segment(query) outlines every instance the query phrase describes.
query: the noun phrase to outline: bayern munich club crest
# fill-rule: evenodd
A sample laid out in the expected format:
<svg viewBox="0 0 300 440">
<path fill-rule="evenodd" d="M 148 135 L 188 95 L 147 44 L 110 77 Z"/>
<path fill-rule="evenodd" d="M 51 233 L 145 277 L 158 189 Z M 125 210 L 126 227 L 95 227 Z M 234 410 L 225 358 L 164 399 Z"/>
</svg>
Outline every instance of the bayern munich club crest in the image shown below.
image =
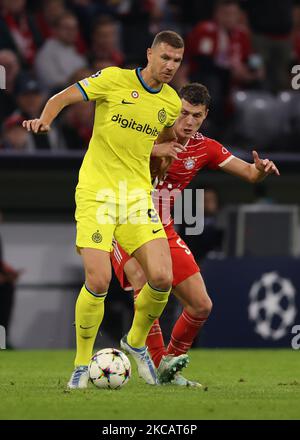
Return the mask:
<svg viewBox="0 0 300 440">
<path fill-rule="evenodd" d="M 131 93 L 131 97 L 135 99 L 137 99 L 139 97 L 139 93 L 136 91 L 132 91 Z"/>
<path fill-rule="evenodd" d="M 195 160 L 193 158 L 189 158 L 184 161 L 184 166 L 186 170 L 190 170 L 194 168 L 195 166 Z"/>
</svg>

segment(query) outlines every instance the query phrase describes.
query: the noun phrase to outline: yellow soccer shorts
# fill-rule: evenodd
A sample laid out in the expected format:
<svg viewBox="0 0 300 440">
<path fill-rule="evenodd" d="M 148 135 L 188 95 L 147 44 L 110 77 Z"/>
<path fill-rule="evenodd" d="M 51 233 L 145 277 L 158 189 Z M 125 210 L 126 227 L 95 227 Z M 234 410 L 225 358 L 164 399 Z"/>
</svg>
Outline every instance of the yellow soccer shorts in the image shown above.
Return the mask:
<svg viewBox="0 0 300 440">
<path fill-rule="evenodd" d="M 150 195 L 141 199 L 133 199 L 115 203 L 117 202 L 108 199 L 104 200 L 98 200 L 96 194 L 77 187 L 75 196 L 76 202 L 76 210 L 75 215 L 77 231 L 76 242 L 77 248 L 91 248 L 103 250 L 109 252 L 112 250 L 112 241 L 114 237 L 129 255 L 144 244 L 152 240 L 160 238 L 167 238 L 163 226 L 155 209 Z"/>
</svg>

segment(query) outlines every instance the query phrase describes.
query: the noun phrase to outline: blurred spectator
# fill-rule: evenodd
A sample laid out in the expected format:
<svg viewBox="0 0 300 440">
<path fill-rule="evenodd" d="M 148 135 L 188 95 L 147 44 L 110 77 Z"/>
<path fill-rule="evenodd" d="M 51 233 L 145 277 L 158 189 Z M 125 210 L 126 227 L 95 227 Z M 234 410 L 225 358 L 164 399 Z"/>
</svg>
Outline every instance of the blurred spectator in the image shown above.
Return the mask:
<svg viewBox="0 0 300 440">
<path fill-rule="evenodd" d="M 68 12 L 66 8 L 63 0 L 43 0 L 42 6 L 36 15 L 36 21 L 39 31 L 45 40 L 54 36 L 54 30 L 56 23 L 60 17 Z M 86 45 L 84 40 L 80 32 L 78 32 L 77 37 L 76 43 L 76 47 L 79 53 L 84 53 L 86 49 Z"/>
<path fill-rule="evenodd" d="M 153 36 L 150 31 L 151 9 L 152 6 L 150 1 L 146 0 L 141 1 L 139 0 L 127 0 L 129 1 L 119 2 L 119 17 L 122 23 L 122 35 L 121 37 L 124 54 L 126 54 L 126 63 L 133 63 L 139 65 L 141 65 L 146 62 L 145 55 L 145 47 L 151 47 Z"/>
<path fill-rule="evenodd" d="M 65 142 L 68 149 L 79 149 L 83 150 L 87 148 L 92 134 L 94 118 L 94 103 L 90 102 L 86 102 L 82 101 L 84 102 L 77 103 L 67 108 L 63 116 L 61 123 L 61 129 L 64 136 Z"/>
<path fill-rule="evenodd" d="M 4 123 L 2 129 L 2 141 L 0 145 L 0 150 L 4 149 L 17 152 L 33 152 L 35 148 L 33 143 L 31 134 L 26 131 L 21 125 L 24 119 L 21 115 L 15 114 L 7 118 Z"/>
<path fill-rule="evenodd" d="M 26 73 L 22 73 L 17 80 L 16 84 L 15 93 L 16 98 L 19 112 L 25 119 L 30 119 L 39 118 L 41 110 L 46 98 L 37 80 L 30 74 Z"/>
<path fill-rule="evenodd" d="M 77 70 L 86 66 L 86 59 L 78 53 L 75 46 L 78 34 L 78 20 L 71 14 L 67 13 L 59 18 L 54 29 L 54 38 L 48 39 L 39 51 L 37 55 L 35 64 L 36 72 L 41 84 L 48 90 L 59 89 L 64 87 L 69 77 Z"/>
<path fill-rule="evenodd" d="M 232 84 L 241 87 L 246 86 L 261 79 L 262 71 L 260 64 L 248 64 L 251 59 L 252 51 L 251 42 L 249 32 L 245 27 L 241 25 L 242 19 L 242 15 L 239 3 L 235 0 L 219 0 L 216 5 L 213 21 L 199 22 L 187 37 L 186 52 L 189 61 L 190 69 L 190 76 L 192 81 L 198 81 L 206 85 L 209 89 L 211 93 L 213 105 L 213 109 L 210 116 L 214 121 L 216 126 L 220 127 L 223 121 L 226 101 Z"/>
<path fill-rule="evenodd" d="M 149 31 L 153 36 L 162 30 L 169 29 L 177 32 L 182 34 L 182 28 L 181 21 L 176 19 L 176 13 L 178 12 L 175 7 L 171 7 L 169 0 L 152 0 L 144 3 L 148 4 L 147 8 L 149 12 Z"/>
<path fill-rule="evenodd" d="M 4 121 L 3 130 L 3 147 L 14 150 L 31 152 L 37 149 L 50 150 L 55 150 L 64 148 L 63 140 L 58 131 L 55 123 L 52 127 L 49 133 L 41 135 L 29 134 L 22 128 L 21 124 L 24 119 L 33 119 L 39 117 L 45 100 L 45 97 L 38 83 L 34 77 L 28 73 L 24 73 L 17 80 L 15 93 L 18 110 L 12 115 Z"/>
<path fill-rule="evenodd" d="M 74 84 L 80 80 L 81 80 L 90 76 L 98 70 L 102 70 L 100 69 L 96 69 L 94 70 L 88 67 L 84 67 L 75 71 L 70 77 L 67 82 L 67 85 L 71 85 Z"/>
<path fill-rule="evenodd" d="M 215 189 L 211 188 L 207 188 L 204 192 L 204 230 L 201 235 L 195 236 L 185 236 L 185 240 L 194 255 L 195 255 L 196 259 L 202 259 L 209 253 L 213 251 L 218 252 L 222 251 L 223 236 L 224 232 L 219 225 L 219 215 L 220 211 L 219 196 Z"/>
<path fill-rule="evenodd" d="M 180 9 L 179 16 L 180 20 L 184 23 L 188 30 L 199 22 L 212 19 L 212 17 L 216 1 L 217 0 L 189 0 L 188 5 L 186 0 L 170 0 L 171 5 L 176 7 Z"/>
<path fill-rule="evenodd" d="M 16 79 L 20 71 L 20 65 L 17 57 L 13 51 L 6 49 L 2 49 L 4 50 L 0 50 L 0 65 L 4 67 L 5 71 L 6 90 L 0 89 L 0 126 L 2 121 L 16 109 L 16 103 L 14 93 Z"/>
<path fill-rule="evenodd" d="M 291 42 L 293 0 L 243 0 L 243 4 L 248 14 L 250 26 L 253 33 L 253 44 L 256 51 L 262 56 L 266 70 L 266 78 L 264 88 L 272 92 L 277 92 L 283 89 L 289 88 L 288 79 L 289 81 L 289 69 L 292 49 Z"/>
<path fill-rule="evenodd" d="M 91 67 L 94 73 L 107 67 L 113 66 L 112 65 L 112 63 L 110 59 L 106 59 L 98 60 L 97 59 L 91 62 Z M 124 64 L 122 67 L 128 69 L 133 69 L 139 66 L 135 64 L 133 66 Z"/>
<path fill-rule="evenodd" d="M 0 49 L 5 48 L 11 49 L 19 54 L 20 58 L 25 65 L 32 65 L 38 48 L 41 44 L 42 40 L 35 23 L 34 19 L 26 10 L 26 0 L 2 0 L 1 8 L 0 27 Z"/>
<path fill-rule="evenodd" d="M 111 66 L 122 66 L 124 61 L 124 57 L 120 49 L 119 38 L 119 34 L 117 24 L 114 20 L 108 17 L 104 17 L 97 21 L 95 25 L 92 33 L 91 44 L 91 52 L 90 56 L 93 63 L 105 60 Z"/>
<path fill-rule="evenodd" d="M 67 0 L 66 2 L 67 6 L 76 16 L 80 24 L 81 29 L 85 41 L 90 45 L 91 33 L 91 28 L 95 20 L 98 17 L 102 15 L 107 15 L 113 17 L 117 16 L 116 10 L 118 7 L 118 3 L 123 1 L 121 0 L 103 0 L 99 1 L 89 0 Z"/>
<path fill-rule="evenodd" d="M 67 149 L 80 149 L 82 150 L 87 149 L 89 141 L 91 137 L 93 128 L 94 115 L 95 103 L 91 101 L 87 102 L 83 101 L 69 106 L 65 109 L 60 122 L 60 125 Z M 69 79 L 69 84 L 73 84 L 82 79 L 90 76 L 93 72 L 92 70 L 85 68 L 84 69 L 80 69 Z"/>
<path fill-rule="evenodd" d="M 67 11 L 64 4 L 64 0 L 43 0 L 40 10 L 36 13 L 36 21 L 38 28 L 44 39 L 46 39 L 53 36 L 53 29 L 56 23 L 60 16 L 64 15 Z"/>
</svg>

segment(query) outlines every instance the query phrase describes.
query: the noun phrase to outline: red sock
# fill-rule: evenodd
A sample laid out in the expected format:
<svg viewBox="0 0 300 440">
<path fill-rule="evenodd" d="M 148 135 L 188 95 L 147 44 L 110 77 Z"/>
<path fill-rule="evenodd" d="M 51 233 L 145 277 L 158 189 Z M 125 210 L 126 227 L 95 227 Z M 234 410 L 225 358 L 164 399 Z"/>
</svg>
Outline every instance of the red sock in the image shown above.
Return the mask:
<svg viewBox="0 0 300 440">
<path fill-rule="evenodd" d="M 148 336 L 146 340 L 146 346 L 147 344 L 152 359 L 157 369 L 157 366 L 158 368 L 160 362 L 163 355 L 167 355 L 167 349 L 166 349 L 161 329 L 158 318 L 156 319 L 153 324 L 149 332 Z"/>
<path fill-rule="evenodd" d="M 162 333 L 158 319 L 156 319 L 153 324 L 149 332 L 148 336 L 146 340 L 146 344 L 149 350 L 152 359 L 154 363 L 156 368 L 158 367 L 161 360 L 162 356 L 167 354 L 167 349 L 166 349 Z M 134 292 L 134 298 L 136 298 L 141 289 Z"/>
<path fill-rule="evenodd" d="M 174 325 L 172 333 L 170 342 L 167 349 L 168 354 L 172 354 L 176 356 L 186 353 L 190 348 L 193 342 L 199 331 L 206 321 L 208 317 L 201 318 L 197 318 L 192 316 L 184 309 L 182 313 Z"/>
</svg>

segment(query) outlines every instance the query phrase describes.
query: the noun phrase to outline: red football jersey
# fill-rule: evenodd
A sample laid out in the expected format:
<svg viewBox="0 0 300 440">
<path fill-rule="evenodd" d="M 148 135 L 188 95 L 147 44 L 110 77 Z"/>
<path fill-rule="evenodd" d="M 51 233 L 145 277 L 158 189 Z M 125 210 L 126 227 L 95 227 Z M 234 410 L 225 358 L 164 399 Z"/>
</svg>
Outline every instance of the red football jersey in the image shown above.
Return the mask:
<svg viewBox="0 0 300 440">
<path fill-rule="evenodd" d="M 174 205 L 174 201 L 180 193 L 191 181 L 198 171 L 206 167 L 212 169 L 216 169 L 223 166 L 231 160 L 234 156 L 221 144 L 215 140 L 204 136 L 198 132 L 186 143 L 186 150 L 178 153 L 178 159 L 174 160 L 167 171 L 163 180 L 154 183 L 155 190 L 153 194 L 153 200 L 156 208 L 159 213 L 164 225 L 167 225 L 171 220 L 170 210 Z"/>
</svg>

